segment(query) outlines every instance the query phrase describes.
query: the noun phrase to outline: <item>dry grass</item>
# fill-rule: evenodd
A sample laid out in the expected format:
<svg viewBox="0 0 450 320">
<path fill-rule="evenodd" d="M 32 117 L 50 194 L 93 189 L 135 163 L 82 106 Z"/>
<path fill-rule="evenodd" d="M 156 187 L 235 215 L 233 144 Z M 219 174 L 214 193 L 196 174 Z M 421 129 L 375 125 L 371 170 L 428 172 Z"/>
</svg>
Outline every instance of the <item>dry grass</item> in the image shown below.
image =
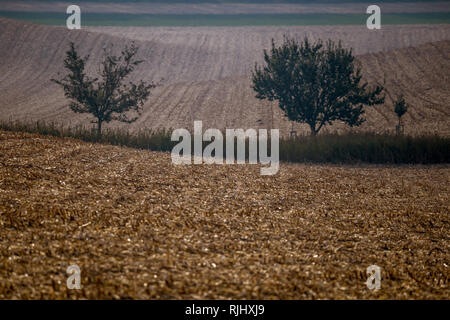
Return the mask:
<svg viewBox="0 0 450 320">
<path fill-rule="evenodd" d="M 449 298 L 449 186 L 450 170 L 449 166 L 405 167 L 348 167 L 283 164 L 277 176 L 260 176 L 258 166 L 172 166 L 169 153 L 149 152 L 21 133 L 0 132 L 0 298 L 254 298 L 258 299 L 345 298 Z M 375 293 L 365 287 L 367 265 L 376 264 L 382 268 L 382 288 Z M 68 290 L 65 286 L 67 265 L 78 264 L 82 272 L 82 291 Z"/>
</svg>

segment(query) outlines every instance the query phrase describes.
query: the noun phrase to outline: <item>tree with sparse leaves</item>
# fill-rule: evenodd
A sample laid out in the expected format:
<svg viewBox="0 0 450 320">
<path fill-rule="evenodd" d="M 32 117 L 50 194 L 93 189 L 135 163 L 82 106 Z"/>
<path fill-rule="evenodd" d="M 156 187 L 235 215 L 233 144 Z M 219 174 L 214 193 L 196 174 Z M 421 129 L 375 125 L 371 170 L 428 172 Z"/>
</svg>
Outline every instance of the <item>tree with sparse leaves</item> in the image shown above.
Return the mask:
<svg viewBox="0 0 450 320">
<path fill-rule="evenodd" d="M 97 119 L 92 122 L 97 123 L 97 133 L 100 137 L 102 129 L 102 124 L 115 120 L 122 122 L 129 123 L 136 121 L 141 114 L 143 105 L 150 94 L 150 90 L 156 86 L 154 83 L 145 83 L 143 80 L 136 84 L 131 82 L 127 85 L 123 84 L 127 76 L 134 71 L 137 66 L 143 62 L 142 60 L 136 60 L 136 56 L 138 49 L 134 44 L 125 47 L 120 56 L 117 56 L 105 53 L 105 55 L 100 72 L 100 79 L 88 76 L 85 71 L 85 67 L 89 56 L 82 58 L 77 53 L 73 42 L 71 42 L 64 61 L 64 67 L 69 71 L 67 75 L 60 80 L 54 79 L 51 80 L 63 87 L 65 96 L 71 100 L 69 106 L 71 110 L 77 113 L 89 113 Z"/>
<path fill-rule="evenodd" d="M 276 100 L 284 114 L 292 121 L 309 124 L 312 135 L 316 135 L 325 124 L 331 124 L 335 121 L 339 120 L 351 126 L 358 126 L 363 122 L 364 106 L 371 106 L 384 103 L 383 86 L 378 86 L 369 90 L 367 82 L 362 82 L 361 68 L 357 65 L 351 49 L 346 49 L 342 47 L 340 42 L 336 44 L 330 40 L 324 44 L 321 40 L 311 44 L 307 38 L 300 43 L 285 36 L 284 42 L 280 47 L 276 47 L 273 39 L 270 52 L 264 50 L 264 64 L 261 68 L 257 63 L 253 72 L 253 82 L 252 87 L 256 93 L 257 98 L 272 101 Z"/>
<path fill-rule="evenodd" d="M 398 119 L 397 132 L 399 132 L 401 127 L 401 120 L 402 116 L 406 113 L 408 109 L 408 105 L 405 100 L 403 94 L 399 94 L 394 102 L 394 111 L 397 115 Z"/>
</svg>

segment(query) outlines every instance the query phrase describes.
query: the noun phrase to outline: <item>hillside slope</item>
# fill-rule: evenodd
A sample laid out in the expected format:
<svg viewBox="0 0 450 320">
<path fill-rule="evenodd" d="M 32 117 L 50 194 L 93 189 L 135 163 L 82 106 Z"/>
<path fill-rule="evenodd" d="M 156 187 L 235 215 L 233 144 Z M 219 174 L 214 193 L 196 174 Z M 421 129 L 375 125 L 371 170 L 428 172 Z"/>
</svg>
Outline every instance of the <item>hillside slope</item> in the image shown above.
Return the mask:
<svg viewBox="0 0 450 320">
<path fill-rule="evenodd" d="M 342 40 L 344 45 L 352 47 L 363 65 L 365 76 L 373 84 L 382 82 L 385 77 L 390 95 L 403 92 L 412 106 L 411 112 L 405 116 L 406 131 L 412 133 L 438 132 L 446 135 L 450 134 L 448 105 L 450 88 L 449 73 L 449 41 L 440 41 L 450 39 L 450 26 L 390 26 L 377 33 L 371 33 L 363 27 L 273 27 L 220 28 L 126 28 L 102 27 L 79 31 L 70 31 L 64 28 L 39 25 L 0 18 L 0 119 L 54 120 L 66 124 L 88 123 L 87 116 L 74 114 L 69 110 L 61 89 L 49 81 L 59 72 L 63 72 L 62 63 L 69 41 L 75 41 L 82 55 L 90 54 L 91 60 L 87 70 L 95 72 L 103 54 L 103 49 L 114 43 L 116 50 L 133 40 L 140 48 L 140 57 L 146 61 L 131 78 L 158 81 L 163 78 L 162 85 L 155 90 L 146 105 L 143 116 L 129 128 L 136 129 L 146 127 L 191 127 L 194 120 L 204 120 L 206 126 L 223 127 L 267 127 L 280 128 L 285 135 L 290 129 L 290 123 L 282 117 L 276 105 L 258 101 L 250 88 L 250 73 L 255 61 L 261 61 L 262 49 L 268 47 L 272 37 L 279 41 L 285 33 L 301 38 L 305 37 Z M 389 96 L 385 105 L 367 110 L 367 122 L 360 129 L 382 131 L 394 129 L 395 121 Z M 336 125 L 328 130 L 339 129 L 343 126 Z M 296 125 L 301 132 L 305 127 Z"/>
</svg>

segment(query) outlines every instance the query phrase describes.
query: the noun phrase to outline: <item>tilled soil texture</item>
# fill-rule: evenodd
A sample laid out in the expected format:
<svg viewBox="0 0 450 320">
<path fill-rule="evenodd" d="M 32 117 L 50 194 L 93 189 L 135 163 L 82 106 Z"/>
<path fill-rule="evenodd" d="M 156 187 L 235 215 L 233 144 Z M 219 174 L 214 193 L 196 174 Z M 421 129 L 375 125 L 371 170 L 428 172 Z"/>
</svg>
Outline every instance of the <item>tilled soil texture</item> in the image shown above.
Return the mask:
<svg viewBox="0 0 450 320">
<path fill-rule="evenodd" d="M 0 18 L 0 120 L 34 121 L 38 120 L 53 121 L 72 126 L 80 124 L 90 126 L 91 117 L 74 113 L 70 109 L 62 89 L 49 80 L 67 72 L 63 68 L 63 61 L 70 41 L 74 41 L 81 55 L 91 55 L 86 68 L 92 75 L 96 75 L 104 53 L 103 49 L 114 45 L 116 52 L 134 40 L 139 48 L 139 58 L 145 61 L 129 79 L 135 81 L 143 80 L 160 82 L 161 86 L 155 89 L 144 107 L 142 116 L 132 125 L 111 123 L 106 126 L 123 126 L 133 131 L 145 128 L 192 128 L 194 120 L 202 120 L 206 128 L 276 128 L 286 137 L 291 130 L 291 123 L 284 118 L 276 103 L 258 100 L 251 88 L 251 74 L 255 61 L 262 62 L 264 48 L 269 48 L 273 37 L 279 45 L 285 34 L 300 40 L 306 37 L 313 41 L 320 39 L 342 40 L 343 45 L 353 49 L 362 66 L 364 78 L 373 86 L 384 83 L 388 91 L 385 105 L 365 108 L 367 121 L 357 130 L 380 132 L 395 131 L 397 120 L 392 103 L 397 94 L 403 93 L 411 108 L 403 118 L 405 133 L 414 135 L 427 134 L 450 135 L 449 117 L 450 85 L 449 75 L 450 65 L 450 25 L 407 25 L 385 26 L 380 30 L 369 30 L 364 26 L 225 27 L 99 27 L 68 30 L 64 27 L 53 27 Z M 338 123 L 322 130 L 330 132 L 348 130 L 347 126 Z M 309 132 L 308 126 L 295 124 L 294 129 L 300 134 Z"/>
<path fill-rule="evenodd" d="M 449 190 L 450 167 L 446 166 L 422 166 L 408 167 L 299 165 L 283 164 L 276 176 L 261 176 L 258 165 L 172 165 L 169 153 L 151 152 L 22 133 L 0 132 L 0 298 L 70 298 L 218 299 L 315 299 L 319 298 L 382 299 L 449 299 L 449 287 Z M 381 269 L 381 289 L 373 292 L 366 287 L 366 267 L 377 264 Z M 66 288 L 67 267 L 74 264 L 81 268 L 81 290 L 70 290 Z"/>
</svg>

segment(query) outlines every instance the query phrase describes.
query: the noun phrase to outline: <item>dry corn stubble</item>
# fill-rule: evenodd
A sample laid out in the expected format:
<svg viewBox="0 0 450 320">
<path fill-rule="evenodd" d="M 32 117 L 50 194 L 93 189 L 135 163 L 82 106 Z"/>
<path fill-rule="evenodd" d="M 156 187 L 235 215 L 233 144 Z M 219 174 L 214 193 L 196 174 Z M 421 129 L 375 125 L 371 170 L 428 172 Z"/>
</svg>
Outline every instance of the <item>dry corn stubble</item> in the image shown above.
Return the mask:
<svg viewBox="0 0 450 320">
<path fill-rule="evenodd" d="M 298 165 L 282 164 L 277 176 L 261 176 L 256 165 L 212 165 L 173 166 L 168 153 L 159 153 L 21 133 L 0 132 L 0 298 L 55 298 L 59 299 L 96 298 L 194 299 L 201 298 L 266 299 L 339 298 L 449 298 L 449 166 L 418 166 L 410 167 Z M 373 263 L 382 268 L 381 290 L 373 292 L 366 288 L 366 268 Z M 75 263 L 81 267 L 81 290 L 69 290 L 66 286 L 66 267 Z"/>
</svg>

